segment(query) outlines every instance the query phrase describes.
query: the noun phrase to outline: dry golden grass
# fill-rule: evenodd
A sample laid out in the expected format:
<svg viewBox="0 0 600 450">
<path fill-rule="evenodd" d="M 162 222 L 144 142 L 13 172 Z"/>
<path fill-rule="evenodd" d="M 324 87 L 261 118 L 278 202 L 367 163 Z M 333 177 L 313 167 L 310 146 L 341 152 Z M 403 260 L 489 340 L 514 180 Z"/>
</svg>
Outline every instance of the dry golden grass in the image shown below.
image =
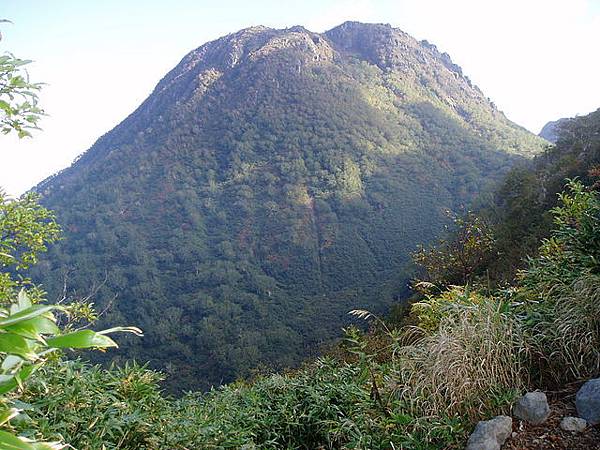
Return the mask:
<svg viewBox="0 0 600 450">
<path fill-rule="evenodd" d="M 526 345 L 514 319 L 500 312 L 498 304 L 491 300 L 484 303 L 467 307 L 458 305 L 441 319 L 439 329 L 431 334 L 426 334 L 411 345 L 398 348 L 395 376 L 396 393 L 420 415 L 452 416 L 456 414 L 476 419 L 510 400 L 526 383 L 526 372 L 524 365 Z"/>
</svg>

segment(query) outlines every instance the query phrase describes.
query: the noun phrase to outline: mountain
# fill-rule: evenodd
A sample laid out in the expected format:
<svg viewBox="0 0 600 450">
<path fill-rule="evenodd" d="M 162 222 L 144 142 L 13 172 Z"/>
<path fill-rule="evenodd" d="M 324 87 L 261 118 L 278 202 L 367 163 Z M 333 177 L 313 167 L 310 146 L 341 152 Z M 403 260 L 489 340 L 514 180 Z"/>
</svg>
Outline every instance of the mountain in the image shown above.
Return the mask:
<svg viewBox="0 0 600 450">
<path fill-rule="evenodd" d="M 251 27 L 208 43 L 189 53 L 160 83 L 136 111 L 98 141 L 68 168 L 36 186 L 65 229 L 64 237 L 32 274 L 54 297 L 64 290 L 77 297 L 93 292 L 97 309 L 108 308 L 100 324 L 134 324 L 144 329 L 145 337 L 126 340 L 116 359 L 134 358 L 169 372 L 170 389 L 206 388 L 266 368 L 293 366 L 338 334 L 351 308 L 365 308 L 380 313 L 404 294 L 410 271 L 410 254 L 418 244 L 428 242 L 442 231 L 447 220 L 446 210 L 459 210 L 518 163 L 541 151 L 545 142 L 509 121 L 443 52 L 387 25 L 348 22 L 321 35 L 296 26 L 285 30 Z"/>
<path fill-rule="evenodd" d="M 562 118 L 557 120 L 546 123 L 538 135 L 543 138 L 552 143 L 556 143 L 558 139 L 559 133 L 561 126 L 565 124 L 569 120 L 566 118 Z"/>
</svg>

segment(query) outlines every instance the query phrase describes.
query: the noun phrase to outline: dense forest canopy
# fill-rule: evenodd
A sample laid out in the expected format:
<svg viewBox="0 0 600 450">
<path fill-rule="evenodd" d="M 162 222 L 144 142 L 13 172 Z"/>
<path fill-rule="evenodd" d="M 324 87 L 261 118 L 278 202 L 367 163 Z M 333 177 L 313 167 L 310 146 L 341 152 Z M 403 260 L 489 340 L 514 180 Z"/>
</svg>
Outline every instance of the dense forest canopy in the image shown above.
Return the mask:
<svg viewBox="0 0 600 450">
<path fill-rule="evenodd" d="M 172 389 L 205 388 L 246 375 L 259 368 L 293 366 L 340 332 L 348 310 L 361 306 L 380 313 L 405 294 L 411 250 L 439 234 L 447 220 L 446 210 L 459 210 L 518 163 L 540 152 L 545 142 L 507 120 L 451 60 L 426 41 L 420 42 L 390 26 L 346 23 L 321 35 L 300 27 L 278 30 L 262 27 L 249 28 L 203 45 L 189 54 L 157 86 L 152 94 L 130 117 L 100 139 L 69 168 L 36 186 L 45 206 L 55 211 L 65 236 L 31 274 L 56 298 L 66 285 L 68 297 L 87 296 L 92 289 L 98 310 L 108 309 L 100 324 L 135 323 L 147 333 L 124 344 L 117 359 L 134 358 L 166 371 Z"/>
</svg>

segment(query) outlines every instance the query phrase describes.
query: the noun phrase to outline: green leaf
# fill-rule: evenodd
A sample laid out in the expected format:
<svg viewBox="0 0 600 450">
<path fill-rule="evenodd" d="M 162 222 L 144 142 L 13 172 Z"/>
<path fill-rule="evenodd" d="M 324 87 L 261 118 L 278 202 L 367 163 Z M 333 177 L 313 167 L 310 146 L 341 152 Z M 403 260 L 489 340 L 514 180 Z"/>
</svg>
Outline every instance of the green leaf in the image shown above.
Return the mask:
<svg viewBox="0 0 600 450">
<path fill-rule="evenodd" d="M 59 450 L 65 447 L 65 445 L 55 442 L 34 442 L 29 440 L 25 441 L 24 438 L 20 438 L 10 433 L 4 431 L 0 431 L 0 449 L 5 450 Z"/>
<path fill-rule="evenodd" d="M 109 337 L 90 330 L 81 330 L 60 336 L 48 339 L 47 343 L 50 347 L 63 348 L 89 348 L 98 347 L 102 348 L 111 347 L 117 347 L 117 344 Z"/>
<path fill-rule="evenodd" d="M 46 317 L 39 316 L 28 320 L 5 327 L 5 330 L 29 339 L 37 340 L 43 342 L 42 334 L 51 335 L 55 335 L 60 333 L 60 330 L 53 320 Z"/>
<path fill-rule="evenodd" d="M 0 396 L 13 390 L 29 377 L 37 367 L 37 365 L 26 365 L 18 372 L 14 375 L 0 375 Z"/>
<path fill-rule="evenodd" d="M 36 358 L 36 354 L 33 350 L 29 341 L 21 336 L 10 333 L 0 333 L 0 352 L 15 355 L 22 356 L 23 358 L 32 360 Z"/>
<path fill-rule="evenodd" d="M 7 422 L 14 417 L 19 414 L 19 410 L 15 408 L 10 408 L 0 407 L 0 425 L 2 425 Z"/>
<path fill-rule="evenodd" d="M 63 309 L 57 306 L 50 306 L 34 305 L 26 309 L 8 317 L 0 320 L 0 328 L 4 328 L 10 325 L 24 321 L 32 318 L 37 317 L 56 309 Z"/>
<path fill-rule="evenodd" d="M 0 431 L 0 448 L 3 450 L 35 450 L 35 447 L 27 443 L 15 436 L 9 433 L 4 431 Z"/>
<path fill-rule="evenodd" d="M 13 109 L 11 107 L 6 101 L 2 100 L 0 100 L 0 109 L 4 111 L 5 111 L 5 113 L 10 115 L 11 114 L 13 113 Z"/>
</svg>

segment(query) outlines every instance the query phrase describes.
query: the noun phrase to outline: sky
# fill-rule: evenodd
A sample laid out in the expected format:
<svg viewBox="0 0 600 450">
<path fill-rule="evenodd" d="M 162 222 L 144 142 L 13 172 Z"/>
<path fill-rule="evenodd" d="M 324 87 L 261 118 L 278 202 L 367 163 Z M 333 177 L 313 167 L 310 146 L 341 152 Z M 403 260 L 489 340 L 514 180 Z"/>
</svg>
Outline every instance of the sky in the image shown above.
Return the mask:
<svg viewBox="0 0 600 450">
<path fill-rule="evenodd" d="M 190 51 L 208 41 L 253 25 L 263 25 L 279 28 L 302 25 L 314 32 L 322 32 L 348 20 L 391 24 L 419 39 L 426 39 L 451 56 L 469 78 L 513 121 L 535 133 L 549 120 L 586 114 L 600 107 L 600 91 L 598 87 L 600 30 L 600 0 L 284 0 L 212 0 L 114 0 L 92 1 L 68 0 L 0 0 L 0 19 L 10 19 L 14 24 L 1 24 L 0 54 L 9 51 L 18 57 L 35 61 L 28 68 L 31 81 L 46 83 L 40 96 L 40 103 L 48 115 L 40 122 L 42 130 L 25 139 L 0 135 L 0 187 L 10 195 L 17 196 L 52 174 L 70 165 L 74 159 L 131 113 L 151 92 L 160 79 Z"/>
</svg>

